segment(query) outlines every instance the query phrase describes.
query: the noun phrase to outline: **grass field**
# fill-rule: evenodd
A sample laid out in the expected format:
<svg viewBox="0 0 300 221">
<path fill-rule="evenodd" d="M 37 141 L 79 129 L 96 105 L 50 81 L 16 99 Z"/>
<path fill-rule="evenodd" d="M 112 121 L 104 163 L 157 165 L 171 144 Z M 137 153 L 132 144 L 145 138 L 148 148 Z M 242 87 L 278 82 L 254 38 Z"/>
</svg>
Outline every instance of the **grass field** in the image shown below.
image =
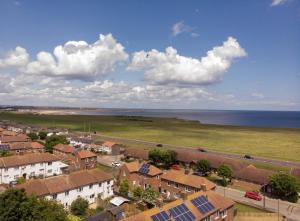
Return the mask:
<svg viewBox="0 0 300 221">
<path fill-rule="evenodd" d="M 238 213 L 247 213 L 245 212 L 250 213 L 265 213 L 266 211 L 253 207 L 243 204 L 239 203 L 237 203 L 233 206 L 237 209 Z"/>
<path fill-rule="evenodd" d="M 114 116 L 105 116 L 47 115 L 19 114 L 4 112 L 0 114 L 0 120 L 12 120 L 17 122 L 50 127 L 62 127 L 80 131 L 84 131 L 84 125 L 91 124 L 91 131 L 97 131 L 102 134 L 112 136 L 143 140 L 148 141 L 192 147 L 202 146 L 212 150 L 242 154 L 248 154 L 286 160 L 300 161 L 300 129 L 283 129 L 261 128 L 233 126 L 211 125 L 200 124 L 198 121 L 189 121 L 171 118 L 158 118 L 136 117 Z"/>
</svg>

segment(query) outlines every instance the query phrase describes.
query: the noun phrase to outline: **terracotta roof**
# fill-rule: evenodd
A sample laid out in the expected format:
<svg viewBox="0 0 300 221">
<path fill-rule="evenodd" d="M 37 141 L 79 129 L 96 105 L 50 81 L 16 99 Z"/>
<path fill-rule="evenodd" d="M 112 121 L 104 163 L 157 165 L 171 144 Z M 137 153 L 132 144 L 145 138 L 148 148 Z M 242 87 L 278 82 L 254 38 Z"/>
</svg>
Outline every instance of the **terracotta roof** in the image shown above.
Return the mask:
<svg viewBox="0 0 300 221">
<path fill-rule="evenodd" d="M 61 152 L 67 153 L 69 154 L 74 153 L 75 149 L 75 148 L 69 145 L 63 144 L 58 144 L 54 146 L 53 149 L 56 150 L 60 151 Z"/>
<path fill-rule="evenodd" d="M 220 210 L 220 211 L 231 208 L 234 204 L 234 202 L 233 201 L 218 194 L 212 191 L 203 192 L 201 191 L 202 192 L 197 192 L 192 194 L 188 196 L 186 200 L 180 199 L 177 200 L 166 204 L 160 208 L 155 207 L 155 208 L 148 210 L 145 211 L 136 215 L 123 219 L 123 221 L 141 221 L 139 220 L 148 221 L 153 221 L 151 217 L 152 216 L 162 211 L 166 211 L 169 214 L 168 210 L 177 206 L 181 204 L 185 204 L 190 211 L 192 212 L 195 217 L 195 220 L 202 220 L 213 212 Z M 216 208 L 210 212 L 203 215 L 193 204 L 191 201 L 199 196 L 203 196 L 207 197 L 208 201 Z M 172 221 L 174 219 L 175 221 L 174 217 L 172 217 Z"/>
<path fill-rule="evenodd" d="M 124 167 L 128 167 L 127 168 L 130 173 L 137 172 L 138 172 L 140 168 L 141 168 L 144 163 L 141 163 L 137 161 L 132 161 L 134 162 L 126 163 L 122 166 Z M 151 176 L 155 176 L 163 173 L 162 172 L 159 168 L 158 168 L 152 165 L 150 165 L 149 170 L 149 172 L 147 174 Z"/>
<path fill-rule="evenodd" d="M 10 143 L 10 150 L 14 150 L 27 149 L 31 149 L 31 143 L 29 142 L 13 142 L 15 143 Z"/>
<path fill-rule="evenodd" d="M 104 142 L 102 145 L 107 147 L 111 147 L 110 148 L 114 145 L 116 144 L 116 143 L 109 141 Z"/>
<path fill-rule="evenodd" d="M 4 168 L 18 166 L 31 164 L 38 163 L 46 162 L 59 161 L 59 158 L 49 153 L 34 153 L 30 154 L 22 155 L 15 156 L 17 155 L 0 158 L 0 168 Z"/>
<path fill-rule="evenodd" d="M 148 160 L 148 150 L 145 150 L 141 148 L 126 148 L 124 154 L 125 156 L 134 157 L 132 158 L 137 158 L 145 160 Z"/>
<path fill-rule="evenodd" d="M 76 153 L 76 154 L 79 158 L 84 159 L 84 158 L 97 157 L 97 155 L 90 151 L 86 150 L 81 150 Z"/>
<path fill-rule="evenodd" d="M 17 185 L 16 188 L 22 189 L 26 189 L 27 194 L 32 195 L 30 194 L 35 194 L 38 196 L 42 196 L 49 195 L 62 192 L 91 184 L 98 183 L 113 179 L 112 175 L 104 172 L 98 169 L 91 170 L 84 170 L 75 172 L 68 175 L 64 175 L 46 178 L 47 179 L 36 179 L 30 180 L 25 183 Z"/>
<path fill-rule="evenodd" d="M 201 185 L 205 185 L 207 190 L 211 190 L 215 188 L 216 186 L 215 184 L 203 177 L 195 175 L 189 174 L 185 174 L 184 171 L 180 170 L 169 170 L 161 176 L 161 179 L 174 182 L 188 186 L 190 186 L 196 188 L 201 189 Z"/>
<path fill-rule="evenodd" d="M 45 146 L 41 144 L 38 142 L 31 142 L 31 148 L 34 149 L 43 149 L 44 147 Z"/>
<path fill-rule="evenodd" d="M 28 136 L 27 138 L 22 136 L 2 136 L 1 138 L 0 136 L 0 140 L 2 143 L 6 143 L 19 142 L 27 142 L 28 140 Z"/>
<path fill-rule="evenodd" d="M 259 184 L 266 184 L 268 181 L 269 176 L 273 175 L 275 172 L 269 170 L 256 168 L 255 166 L 251 165 L 249 165 L 249 166 L 239 171 L 234 174 L 235 178 L 236 178 L 248 181 Z"/>
</svg>

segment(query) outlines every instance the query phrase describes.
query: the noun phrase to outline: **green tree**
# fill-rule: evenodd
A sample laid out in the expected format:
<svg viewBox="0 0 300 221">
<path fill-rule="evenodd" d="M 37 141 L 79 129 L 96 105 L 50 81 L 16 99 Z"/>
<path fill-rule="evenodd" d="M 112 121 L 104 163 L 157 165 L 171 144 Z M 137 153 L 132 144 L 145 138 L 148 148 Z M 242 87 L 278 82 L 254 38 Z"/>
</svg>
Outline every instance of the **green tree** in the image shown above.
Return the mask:
<svg viewBox="0 0 300 221">
<path fill-rule="evenodd" d="M 163 149 L 155 148 L 149 151 L 149 159 L 151 162 L 153 164 L 157 166 L 161 166 L 165 168 L 169 168 L 171 165 L 175 163 L 176 159 L 176 152 L 172 150 Z"/>
<path fill-rule="evenodd" d="M 141 187 L 135 187 L 132 191 L 134 197 L 138 199 L 141 198 L 143 192 Z"/>
<path fill-rule="evenodd" d="M 47 132 L 43 131 L 40 131 L 38 135 L 41 140 L 45 140 L 47 137 Z"/>
<path fill-rule="evenodd" d="M 122 181 L 119 188 L 119 192 L 124 195 L 127 196 L 129 191 L 129 187 L 128 180 L 127 181 L 126 179 Z"/>
<path fill-rule="evenodd" d="M 78 198 L 74 201 L 72 203 L 70 209 L 71 207 L 71 213 L 76 216 L 84 216 L 86 214 L 86 210 L 87 210 L 89 205 L 88 201 L 80 197 Z"/>
<path fill-rule="evenodd" d="M 39 138 L 37 134 L 35 133 L 30 133 L 26 135 L 33 141 L 40 139 Z"/>
<path fill-rule="evenodd" d="M 56 145 L 61 143 L 62 144 L 69 144 L 69 142 L 66 138 L 65 136 L 61 135 L 53 135 L 51 136 L 46 138 L 46 141 L 45 146 L 46 152 L 48 152 L 52 153 L 53 151 L 53 147 Z"/>
<path fill-rule="evenodd" d="M 272 193 L 277 197 L 281 199 L 290 201 L 291 202 L 297 202 L 298 200 L 298 191 L 300 191 L 300 185 L 296 178 L 287 174 L 283 173 L 279 173 L 273 175 L 269 177 L 269 184 L 272 190 Z"/>
<path fill-rule="evenodd" d="M 57 202 L 44 199 L 35 197 L 37 196 L 27 196 L 24 190 L 16 189 L 9 189 L 4 192 L 0 194 L 0 220 L 11 221 L 36 221 L 40 220 L 53 221 L 67 221 L 67 214 L 62 205 L 58 204 Z"/>
<path fill-rule="evenodd" d="M 0 153 L 0 157 L 5 157 L 13 155 L 12 153 L 11 153 L 7 150 L 1 150 Z"/>
<path fill-rule="evenodd" d="M 142 196 L 141 197 L 144 202 L 154 205 L 156 200 L 159 196 L 159 193 L 152 188 L 151 187 L 147 187 L 142 194 Z"/>
<path fill-rule="evenodd" d="M 228 182 L 228 180 L 231 181 L 232 175 L 233 173 L 230 167 L 226 165 L 222 164 L 224 165 L 222 165 L 219 167 L 217 172 L 220 177 L 222 177 L 222 182 L 223 186 L 227 186 Z"/>
<path fill-rule="evenodd" d="M 200 172 L 205 175 L 207 175 L 210 171 L 211 169 L 210 164 L 208 160 L 201 160 L 197 161 L 197 162 L 195 166 L 196 171 Z"/>
</svg>

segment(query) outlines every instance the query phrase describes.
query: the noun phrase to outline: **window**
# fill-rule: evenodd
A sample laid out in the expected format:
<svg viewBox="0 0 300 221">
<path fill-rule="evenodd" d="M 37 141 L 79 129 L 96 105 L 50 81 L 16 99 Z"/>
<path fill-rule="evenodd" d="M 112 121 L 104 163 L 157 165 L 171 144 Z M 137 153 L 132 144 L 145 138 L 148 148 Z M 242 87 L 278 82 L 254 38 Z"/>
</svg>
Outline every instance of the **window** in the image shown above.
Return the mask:
<svg viewBox="0 0 300 221">
<path fill-rule="evenodd" d="M 156 178 L 159 179 L 159 175 L 157 175 Z"/>
<path fill-rule="evenodd" d="M 110 181 L 107 181 L 107 185 L 111 184 L 110 183 Z"/>
<path fill-rule="evenodd" d="M 175 187 L 178 188 L 179 188 L 179 187 L 178 183 L 175 183 Z"/>
<path fill-rule="evenodd" d="M 168 181 L 167 184 L 169 186 L 172 184 Z"/>
<path fill-rule="evenodd" d="M 80 187 L 76 190 L 79 192 L 81 192 L 83 189 L 83 187 Z"/>
<path fill-rule="evenodd" d="M 93 194 L 91 196 L 90 194 L 90 199 L 92 199 L 96 196 Z"/>
<path fill-rule="evenodd" d="M 53 196 L 53 199 L 57 199 L 57 194 L 53 194 L 52 198 Z"/>
<path fill-rule="evenodd" d="M 29 165 L 32 167 L 33 167 L 36 165 L 34 164 Z"/>
<path fill-rule="evenodd" d="M 44 171 L 44 169 L 40 169 L 39 171 Z"/>
<path fill-rule="evenodd" d="M 65 196 L 68 196 L 69 195 L 69 191 L 66 191 L 65 194 Z"/>
<path fill-rule="evenodd" d="M 52 173 L 52 169 L 50 169 L 46 172 L 51 173 Z"/>
<path fill-rule="evenodd" d="M 32 177 L 36 176 L 35 175 L 35 172 L 31 172 L 30 175 Z"/>
<path fill-rule="evenodd" d="M 221 211 L 220 214 L 222 217 L 223 218 L 227 216 L 227 210 L 223 210 L 225 211 Z"/>
<path fill-rule="evenodd" d="M 3 171 L 7 172 L 8 170 L 8 168 L 4 168 L 6 169 Z"/>
<path fill-rule="evenodd" d="M 102 183 L 99 183 L 99 187 L 103 186 L 102 185 Z"/>
<path fill-rule="evenodd" d="M 52 166 L 52 162 L 48 162 L 49 167 L 51 164 Z"/>
<path fill-rule="evenodd" d="M 14 167 L 14 170 L 18 170 L 20 168 L 18 167 Z"/>
<path fill-rule="evenodd" d="M 93 188 L 93 184 L 90 184 L 89 187 L 89 189 L 92 189 Z"/>
</svg>

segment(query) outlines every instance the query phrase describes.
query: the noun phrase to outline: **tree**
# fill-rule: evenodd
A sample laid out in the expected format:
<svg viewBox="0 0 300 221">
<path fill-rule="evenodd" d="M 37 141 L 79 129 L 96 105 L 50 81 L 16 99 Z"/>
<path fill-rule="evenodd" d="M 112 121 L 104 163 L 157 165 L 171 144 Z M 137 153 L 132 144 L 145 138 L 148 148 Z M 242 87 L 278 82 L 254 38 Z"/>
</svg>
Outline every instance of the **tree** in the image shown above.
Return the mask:
<svg viewBox="0 0 300 221">
<path fill-rule="evenodd" d="M 126 179 L 122 181 L 119 188 L 119 192 L 124 195 L 127 196 L 129 191 L 129 187 L 128 180 L 127 181 Z"/>
<path fill-rule="evenodd" d="M 43 131 L 40 131 L 38 135 L 41 140 L 45 140 L 47 137 L 47 132 Z"/>
<path fill-rule="evenodd" d="M 143 192 L 141 197 L 144 202 L 154 205 L 156 200 L 159 196 L 159 193 L 152 188 L 151 187 L 147 187 L 144 192 Z"/>
<path fill-rule="evenodd" d="M 218 169 L 217 174 L 218 172 L 218 175 L 222 177 L 222 184 L 225 186 L 227 186 L 228 182 L 228 178 L 229 180 L 230 181 L 232 177 L 232 171 L 230 167 L 226 165 L 222 164 L 224 165 L 221 165 Z"/>
<path fill-rule="evenodd" d="M 149 151 L 149 159 L 152 163 L 153 164 L 157 166 L 163 166 L 164 168 L 168 168 L 173 164 L 175 163 L 176 159 L 176 152 L 172 150 L 168 150 L 164 149 L 155 148 Z"/>
<path fill-rule="evenodd" d="M 298 201 L 298 191 L 300 191 L 300 185 L 296 178 L 285 173 L 279 173 L 273 175 L 269 177 L 269 184 L 272 190 L 272 193 L 277 197 L 284 200 L 287 200 L 294 203 Z"/>
<path fill-rule="evenodd" d="M 205 175 L 207 175 L 210 171 L 211 169 L 210 164 L 208 160 L 201 160 L 197 161 L 197 162 L 195 166 L 195 169 L 199 172 L 200 172 Z"/>
<path fill-rule="evenodd" d="M 53 151 L 53 147 L 56 145 L 61 143 L 62 144 L 69 144 L 69 142 L 66 138 L 65 136 L 61 135 L 53 135 L 51 136 L 46 138 L 46 141 L 45 146 L 46 152 L 48 152 L 52 153 Z"/>
<path fill-rule="evenodd" d="M 71 207 L 71 211 L 73 215 L 78 216 L 84 216 L 86 213 L 87 207 L 88 209 L 89 204 L 87 200 L 80 197 L 78 198 L 74 201 L 72 203 L 70 209 Z"/>
<path fill-rule="evenodd" d="M 39 139 L 38 135 L 35 133 L 31 133 L 27 134 L 28 138 L 29 136 L 31 140 L 34 141 Z"/>
<path fill-rule="evenodd" d="M 37 196 L 27 196 L 24 190 L 16 189 L 9 189 L 4 192 L 0 194 L 0 220 L 11 221 L 33 221 L 37 220 L 56 221 L 67 221 L 67 214 L 62 205 L 58 204 L 57 202 L 44 199 L 35 197 Z"/>
<path fill-rule="evenodd" d="M 134 197 L 138 199 L 141 198 L 143 192 L 141 188 L 142 187 L 135 187 L 132 191 Z"/>
<path fill-rule="evenodd" d="M 7 150 L 1 150 L 0 153 L 0 157 L 5 157 L 10 156 L 13 154 L 11 153 Z"/>
</svg>

